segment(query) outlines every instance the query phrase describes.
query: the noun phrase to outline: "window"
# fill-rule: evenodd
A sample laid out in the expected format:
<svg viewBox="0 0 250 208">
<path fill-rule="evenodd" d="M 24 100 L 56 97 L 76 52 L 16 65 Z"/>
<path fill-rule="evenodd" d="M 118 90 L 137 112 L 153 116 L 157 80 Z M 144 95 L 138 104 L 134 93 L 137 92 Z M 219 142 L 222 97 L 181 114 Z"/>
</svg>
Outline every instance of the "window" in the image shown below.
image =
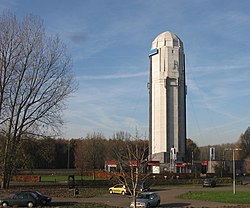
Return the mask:
<svg viewBox="0 0 250 208">
<path fill-rule="evenodd" d="M 174 69 L 178 69 L 178 61 L 174 60 Z"/>
</svg>

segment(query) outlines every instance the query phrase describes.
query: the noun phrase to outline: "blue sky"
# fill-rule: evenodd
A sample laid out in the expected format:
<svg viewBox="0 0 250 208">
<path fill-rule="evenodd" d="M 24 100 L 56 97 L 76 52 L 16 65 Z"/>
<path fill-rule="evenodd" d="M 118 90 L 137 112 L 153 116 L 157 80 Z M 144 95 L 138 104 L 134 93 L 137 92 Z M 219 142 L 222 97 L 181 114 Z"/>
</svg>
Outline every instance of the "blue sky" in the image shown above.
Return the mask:
<svg viewBox="0 0 250 208">
<path fill-rule="evenodd" d="M 108 138 L 118 131 L 127 131 L 133 134 L 137 128 L 142 135 L 147 135 L 148 129 L 148 94 L 147 85 L 149 74 L 149 62 L 148 53 L 151 47 L 151 43 L 161 32 L 170 31 L 178 35 L 184 43 L 184 49 L 186 57 L 187 99 L 187 137 L 192 139 L 200 146 L 236 142 L 239 137 L 250 125 L 250 14 L 250 0 L 177 0 L 173 1 L 167 0 L 67 0 L 0 0 L 0 12 L 7 9 L 15 13 L 19 19 L 30 13 L 42 18 L 48 35 L 53 35 L 58 33 L 66 44 L 73 61 L 73 69 L 79 84 L 78 90 L 67 102 L 67 108 L 64 113 L 65 123 L 62 136 L 66 138 L 76 138 L 85 137 L 88 133 L 99 132 Z"/>
</svg>

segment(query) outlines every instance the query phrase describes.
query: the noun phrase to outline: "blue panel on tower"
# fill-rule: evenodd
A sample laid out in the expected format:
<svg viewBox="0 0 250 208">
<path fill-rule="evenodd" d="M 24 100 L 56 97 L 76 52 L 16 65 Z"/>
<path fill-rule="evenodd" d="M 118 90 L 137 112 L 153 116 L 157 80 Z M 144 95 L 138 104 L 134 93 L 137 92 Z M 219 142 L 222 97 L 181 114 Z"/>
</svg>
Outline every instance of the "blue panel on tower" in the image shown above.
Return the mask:
<svg viewBox="0 0 250 208">
<path fill-rule="evenodd" d="M 154 55 L 158 53 L 158 49 L 156 48 L 151 50 L 150 49 L 149 56 L 150 56 Z"/>
</svg>

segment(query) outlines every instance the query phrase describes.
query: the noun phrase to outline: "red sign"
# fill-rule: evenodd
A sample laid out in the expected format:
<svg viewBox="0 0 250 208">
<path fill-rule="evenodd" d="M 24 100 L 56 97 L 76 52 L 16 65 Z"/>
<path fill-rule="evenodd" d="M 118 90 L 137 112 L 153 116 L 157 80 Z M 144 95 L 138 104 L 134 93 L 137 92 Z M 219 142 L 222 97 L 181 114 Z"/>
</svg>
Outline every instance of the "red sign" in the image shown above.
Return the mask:
<svg viewBox="0 0 250 208">
<path fill-rule="evenodd" d="M 160 162 L 158 161 L 150 161 L 146 164 L 149 166 L 160 166 Z"/>
<path fill-rule="evenodd" d="M 186 163 L 176 163 L 176 167 L 185 167 L 189 164 Z"/>
<path fill-rule="evenodd" d="M 202 166 L 207 166 L 208 165 L 208 161 L 203 161 L 202 164 Z"/>
</svg>

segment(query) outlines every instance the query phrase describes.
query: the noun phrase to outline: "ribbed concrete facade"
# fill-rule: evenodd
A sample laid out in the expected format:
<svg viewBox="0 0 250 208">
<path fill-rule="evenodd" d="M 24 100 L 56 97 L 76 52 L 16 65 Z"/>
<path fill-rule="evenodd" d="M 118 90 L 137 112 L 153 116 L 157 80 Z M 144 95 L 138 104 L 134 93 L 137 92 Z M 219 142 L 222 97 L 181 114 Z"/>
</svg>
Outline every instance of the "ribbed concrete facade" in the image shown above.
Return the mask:
<svg viewBox="0 0 250 208">
<path fill-rule="evenodd" d="M 171 32 L 165 32 L 156 37 L 152 44 L 151 50 L 149 55 L 150 59 L 150 71 L 149 92 L 150 96 L 149 111 L 149 128 L 151 160 L 157 160 L 165 164 L 170 162 L 171 153 L 170 152 L 171 148 L 175 148 L 177 155 L 177 160 L 182 160 L 185 156 L 186 134 L 186 95 L 185 72 L 185 56 L 182 42 L 176 35 Z"/>
</svg>

